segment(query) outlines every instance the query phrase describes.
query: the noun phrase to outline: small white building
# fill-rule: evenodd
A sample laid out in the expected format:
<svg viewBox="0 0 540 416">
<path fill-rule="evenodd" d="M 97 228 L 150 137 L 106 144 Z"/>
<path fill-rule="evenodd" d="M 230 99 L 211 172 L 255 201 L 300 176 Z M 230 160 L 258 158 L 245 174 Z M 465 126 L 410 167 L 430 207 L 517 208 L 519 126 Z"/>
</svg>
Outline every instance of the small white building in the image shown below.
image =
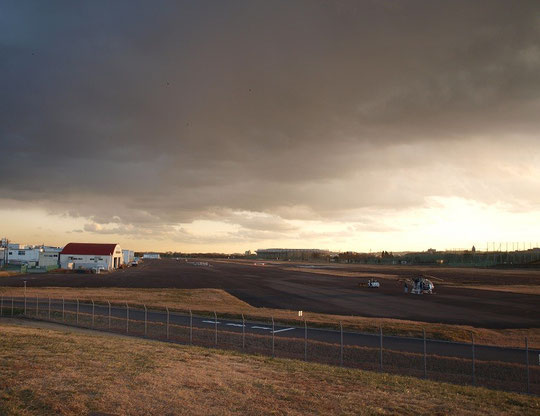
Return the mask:
<svg viewBox="0 0 540 416">
<path fill-rule="evenodd" d="M 15 243 L 8 243 L 8 248 L 11 249 L 16 250 L 28 248 L 23 244 Z"/>
<path fill-rule="evenodd" d="M 59 253 L 64 249 L 61 247 L 51 246 L 47 246 L 43 245 L 40 247 L 44 250 L 43 251 L 55 252 Z"/>
<path fill-rule="evenodd" d="M 59 266 L 59 251 L 55 250 L 45 250 L 45 249 L 39 253 L 39 257 L 38 264 L 39 267 L 44 267 Z"/>
<path fill-rule="evenodd" d="M 122 250 L 123 256 L 123 263 L 127 265 L 130 265 L 133 260 L 134 262 L 134 251 L 130 250 L 124 250 L 126 249 Z"/>
<path fill-rule="evenodd" d="M 143 255 L 143 259 L 160 259 L 160 254 L 158 253 L 144 253 Z"/>
<path fill-rule="evenodd" d="M 42 249 L 40 248 L 33 248 L 27 247 L 20 245 L 15 245 L 9 244 L 8 255 L 8 263 L 13 264 L 27 264 L 33 266 L 37 264 L 39 260 L 39 256 Z"/>
<path fill-rule="evenodd" d="M 123 264 L 123 256 L 121 246 L 115 243 L 110 244 L 88 243 L 69 243 L 64 248 L 60 254 L 60 267 L 64 269 L 72 269 L 76 270 L 83 269 L 95 269 L 102 268 L 106 270 L 111 270 L 116 269 Z"/>
</svg>

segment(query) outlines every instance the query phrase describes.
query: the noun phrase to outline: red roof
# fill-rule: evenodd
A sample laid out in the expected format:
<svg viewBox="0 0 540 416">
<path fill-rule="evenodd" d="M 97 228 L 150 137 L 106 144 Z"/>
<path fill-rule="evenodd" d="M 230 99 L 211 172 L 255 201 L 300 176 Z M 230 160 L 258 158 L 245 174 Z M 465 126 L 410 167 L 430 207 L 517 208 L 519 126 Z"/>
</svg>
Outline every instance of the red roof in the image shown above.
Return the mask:
<svg viewBox="0 0 540 416">
<path fill-rule="evenodd" d="M 60 254 L 91 255 L 113 255 L 117 244 L 110 244 L 88 243 L 70 243 L 65 246 Z"/>
</svg>

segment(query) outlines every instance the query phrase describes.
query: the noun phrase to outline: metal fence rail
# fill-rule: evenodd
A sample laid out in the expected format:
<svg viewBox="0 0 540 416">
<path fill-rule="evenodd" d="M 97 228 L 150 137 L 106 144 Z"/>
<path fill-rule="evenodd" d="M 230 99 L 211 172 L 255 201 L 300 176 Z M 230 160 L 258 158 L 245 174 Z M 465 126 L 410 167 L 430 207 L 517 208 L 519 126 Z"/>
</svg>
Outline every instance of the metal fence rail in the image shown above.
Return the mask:
<svg viewBox="0 0 540 416">
<path fill-rule="evenodd" d="M 540 351 L 529 349 L 527 338 L 523 340 L 524 349 L 477 345 L 472 337 L 470 344 L 427 339 L 425 333 L 419 338 L 385 335 L 382 326 L 377 334 L 369 334 L 345 330 L 341 324 L 336 328 L 323 328 L 311 326 L 304 320 L 302 326 L 294 326 L 276 321 L 273 317 L 255 320 L 233 319 L 213 313 L 208 315 L 195 314 L 190 311 L 183 312 L 137 307 L 90 300 L 41 298 L 37 297 L 17 298 L 1 296 L 0 301 L 0 316 L 22 316 L 80 327 L 120 333 L 190 345 L 219 348 L 283 358 L 288 358 L 329 364 L 339 366 L 391 373 L 462 384 L 468 384 L 540 395 Z"/>
</svg>

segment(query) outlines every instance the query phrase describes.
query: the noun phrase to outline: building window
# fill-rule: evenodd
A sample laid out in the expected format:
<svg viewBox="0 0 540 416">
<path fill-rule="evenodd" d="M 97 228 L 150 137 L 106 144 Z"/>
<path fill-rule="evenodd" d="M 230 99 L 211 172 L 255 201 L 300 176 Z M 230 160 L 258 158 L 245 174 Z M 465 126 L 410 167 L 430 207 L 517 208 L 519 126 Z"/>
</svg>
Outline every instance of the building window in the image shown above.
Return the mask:
<svg viewBox="0 0 540 416">
<path fill-rule="evenodd" d="M 18 251 L 18 255 L 23 255 L 24 256 L 25 255 L 25 251 Z"/>
</svg>

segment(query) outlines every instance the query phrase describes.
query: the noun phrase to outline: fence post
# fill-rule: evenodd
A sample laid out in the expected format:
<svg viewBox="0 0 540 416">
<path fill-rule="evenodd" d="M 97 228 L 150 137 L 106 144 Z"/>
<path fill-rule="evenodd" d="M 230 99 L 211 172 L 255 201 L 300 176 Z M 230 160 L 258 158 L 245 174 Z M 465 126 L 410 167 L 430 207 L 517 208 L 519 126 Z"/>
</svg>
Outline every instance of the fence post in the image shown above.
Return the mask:
<svg viewBox="0 0 540 416">
<path fill-rule="evenodd" d="M 424 328 L 423 331 L 423 345 L 424 371 L 424 378 L 427 378 L 427 360 L 426 341 L 426 333 Z"/>
<path fill-rule="evenodd" d="M 24 316 L 26 316 L 27 310 L 27 300 L 26 293 L 26 289 L 25 287 L 24 300 Z"/>
<path fill-rule="evenodd" d="M 527 394 L 530 394 L 530 378 L 529 359 L 529 352 L 528 341 L 528 337 L 525 337 L 526 363 L 527 384 Z"/>
<path fill-rule="evenodd" d="M 3 294 L 0 299 L 1 299 L 0 302 L 0 315 L 3 315 L 3 297 L 4 299 Z"/>
<path fill-rule="evenodd" d="M 40 296 L 36 295 L 36 318 L 40 317 L 39 316 L 39 297 Z"/>
<path fill-rule="evenodd" d="M 242 348 L 245 349 L 245 321 L 243 313 L 242 316 Z"/>
<path fill-rule="evenodd" d="M 108 327 L 110 331 L 111 328 L 111 305 L 110 301 L 106 301 L 108 302 Z"/>
<path fill-rule="evenodd" d="M 14 314 L 14 299 L 12 295 L 11 300 L 11 316 L 15 315 Z"/>
<path fill-rule="evenodd" d="M 307 339 L 308 341 L 307 334 L 307 322 L 304 318 L 304 361 L 307 361 Z"/>
<path fill-rule="evenodd" d="M 275 327 L 274 320 L 273 316 L 271 317 L 272 321 L 272 358 L 274 358 L 275 354 Z"/>
<path fill-rule="evenodd" d="M 146 338 L 147 334 L 147 308 L 145 304 L 143 304 L 145 310 L 145 314 L 144 329 L 144 335 Z"/>
<path fill-rule="evenodd" d="M 94 319 L 95 313 L 95 305 L 93 299 L 91 299 L 92 305 L 92 328 L 94 328 L 95 318 Z"/>
<path fill-rule="evenodd" d="M 191 308 L 189 311 L 189 345 L 193 345 L 193 315 L 191 312 Z"/>
<path fill-rule="evenodd" d="M 343 367 L 343 329 L 342 322 L 340 322 L 340 366 Z"/>
<path fill-rule="evenodd" d="M 382 326 L 380 326 L 380 370 L 382 373 L 383 369 L 383 337 Z"/>
<path fill-rule="evenodd" d="M 49 296 L 48 309 L 48 319 L 51 320 L 51 299 Z"/>
<path fill-rule="evenodd" d="M 475 366 L 475 350 L 474 335 L 475 334 L 471 333 L 471 337 L 472 355 L 472 384 L 475 385 L 476 385 Z"/>
<path fill-rule="evenodd" d="M 193 327 L 192 322 L 192 313 L 191 309 L 189 310 L 190 316 L 190 345 L 193 345 L 192 330 Z"/>
<path fill-rule="evenodd" d="M 129 332 L 129 306 L 127 302 L 126 303 L 126 334 L 130 333 Z"/>
<path fill-rule="evenodd" d="M 79 301 L 77 297 L 76 301 L 77 305 L 76 316 L 76 323 L 78 326 L 79 320 Z"/>
<path fill-rule="evenodd" d="M 169 340 L 169 310 L 167 306 L 166 307 L 167 316 L 166 325 L 166 339 Z"/>
<path fill-rule="evenodd" d="M 218 338 L 217 319 L 217 315 L 215 311 L 214 310 L 214 315 L 215 319 L 214 324 L 215 322 L 215 344 L 217 347 L 218 343 Z"/>
<path fill-rule="evenodd" d="M 62 299 L 62 321 L 65 322 L 65 300 L 63 296 Z"/>
</svg>

